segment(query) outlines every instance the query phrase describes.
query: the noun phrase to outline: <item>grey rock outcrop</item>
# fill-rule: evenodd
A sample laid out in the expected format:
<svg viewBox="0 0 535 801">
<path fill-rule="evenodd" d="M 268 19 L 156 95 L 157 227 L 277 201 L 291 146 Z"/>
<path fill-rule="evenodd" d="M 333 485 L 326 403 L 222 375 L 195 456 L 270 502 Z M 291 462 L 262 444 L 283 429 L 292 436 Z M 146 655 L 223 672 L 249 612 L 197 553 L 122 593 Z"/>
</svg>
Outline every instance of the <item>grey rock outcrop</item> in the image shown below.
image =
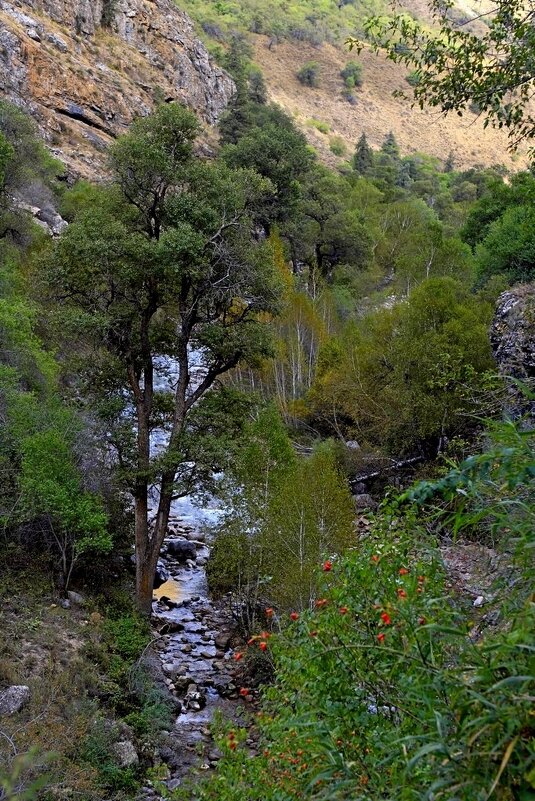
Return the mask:
<svg viewBox="0 0 535 801">
<path fill-rule="evenodd" d="M 105 164 L 104 152 L 109 141 L 124 131 L 136 116 L 147 114 L 158 100 L 182 102 L 194 109 L 205 123 L 214 124 L 228 104 L 235 88 L 231 77 L 217 66 L 195 34 L 192 20 L 171 0 L 9 0 L 0 0 L 0 94 L 28 111 L 36 118 L 51 149 L 75 174 L 91 178 L 98 177 Z"/>
<path fill-rule="evenodd" d="M 535 387 L 535 283 L 515 286 L 501 295 L 498 301 L 491 331 L 491 344 L 501 374 L 518 380 L 533 391 Z M 526 397 L 519 387 L 511 382 L 508 389 L 507 413 L 516 418 L 527 415 L 535 419 L 535 402 Z"/>
<path fill-rule="evenodd" d="M 9 716 L 18 713 L 28 701 L 30 697 L 30 688 L 24 685 L 13 685 L 0 692 L 0 716 Z"/>
<path fill-rule="evenodd" d="M 160 587 L 169 580 L 170 574 L 162 560 L 158 560 L 158 561 L 155 573 L 154 583 L 153 585 L 154 589 L 158 589 Z"/>
</svg>

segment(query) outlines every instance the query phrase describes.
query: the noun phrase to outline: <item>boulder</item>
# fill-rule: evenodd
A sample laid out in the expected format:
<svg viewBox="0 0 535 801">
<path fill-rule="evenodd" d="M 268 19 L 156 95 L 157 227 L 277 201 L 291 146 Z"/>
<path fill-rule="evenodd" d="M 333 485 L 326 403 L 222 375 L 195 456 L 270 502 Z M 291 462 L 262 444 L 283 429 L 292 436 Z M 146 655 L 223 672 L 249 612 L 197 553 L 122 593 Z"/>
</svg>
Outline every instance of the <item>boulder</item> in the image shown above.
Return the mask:
<svg viewBox="0 0 535 801">
<path fill-rule="evenodd" d="M 372 497 L 372 496 L 366 493 L 361 494 L 353 495 L 353 499 L 356 509 L 369 509 L 374 511 L 378 508 L 378 504 Z"/>
<path fill-rule="evenodd" d="M 185 539 L 174 539 L 168 541 L 167 545 L 169 554 L 175 558 L 178 562 L 186 564 L 188 560 L 194 561 L 197 555 L 196 546 L 192 543 Z"/>
<path fill-rule="evenodd" d="M 72 591 L 68 591 L 67 596 L 68 600 L 73 604 L 80 606 L 85 606 L 85 598 L 80 594 L 76 592 Z"/>
<path fill-rule="evenodd" d="M 131 767 L 139 763 L 139 758 L 133 743 L 128 740 L 118 742 L 113 745 L 113 752 L 120 767 L 125 768 Z"/>
<path fill-rule="evenodd" d="M 230 644 L 231 638 L 231 633 L 227 632 L 219 632 L 215 638 L 215 643 L 216 647 L 222 650 L 227 650 Z"/>
<path fill-rule="evenodd" d="M 28 686 L 22 685 L 13 685 L 0 692 L 0 716 L 9 716 L 15 714 L 21 710 L 28 701 L 30 697 L 30 690 Z"/>
<path fill-rule="evenodd" d="M 157 589 L 169 580 L 170 576 L 169 572 L 166 567 L 163 561 L 159 560 L 157 564 L 154 580 L 153 588 Z"/>
</svg>

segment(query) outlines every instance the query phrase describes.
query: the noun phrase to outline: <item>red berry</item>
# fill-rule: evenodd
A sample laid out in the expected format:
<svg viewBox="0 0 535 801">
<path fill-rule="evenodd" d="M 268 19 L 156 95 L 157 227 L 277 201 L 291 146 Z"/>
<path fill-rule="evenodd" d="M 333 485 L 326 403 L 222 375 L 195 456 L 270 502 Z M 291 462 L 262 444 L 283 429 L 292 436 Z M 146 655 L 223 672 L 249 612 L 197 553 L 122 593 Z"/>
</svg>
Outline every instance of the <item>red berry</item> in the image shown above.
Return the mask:
<svg viewBox="0 0 535 801">
<path fill-rule="evenodd" d="M 391 618 L 388 613 L 384 612 L 380 616 L 385 625 L 391 625 L 392 621 Z"/>
<path fill-rule="evenodd" d="M 403 567 L 399 570 L 399 575 L 407 575 L 409 572 L 409 570 Z"/>
<path fill-rule="evenodd" d="M 348 607 L 344 606 L 342 606 L 339 611 L 340 611 L 340 614 L 344 615 L 348 613 L 349 610 Z"/>
<path fill-rule="evenodd" d="M 249 689 L 247 688 L 241 688 L 239 692 L 240 696 L 245 697 L 249 695 L 250 693 Z"/>
<path fill-rule="evenodd" d="M 299 614 L 295 611 L 290 614 L 290 616 L 291 620 L 295 621 L 299 619 Z"/>
<path fill-rule="evenodd" d="M 397 591 L 398 596 L 401 598 L 406 598 L 407 596 L 407 595 L 406 591 L 400 588 Z"/>
<path fill-rule="evenodd" d="M 263 641 L 262 641 L 259 643 L 259 647 L 262 652 L 265 652 L 267 648 L 267 642 Z"/>
<path fill-rule="evenodd" d="M 323 566 L 323 570 L 326 572 L 328 572 L 332 570 L 332 563 L 330 560 L 326 560 Z"/>
<path fill-rule="evenodd" d="M 377 636 L 378 641 L 381 643 L 385 640 L 385 634 L 382 632 L 380 632 Z"/>
</svg>

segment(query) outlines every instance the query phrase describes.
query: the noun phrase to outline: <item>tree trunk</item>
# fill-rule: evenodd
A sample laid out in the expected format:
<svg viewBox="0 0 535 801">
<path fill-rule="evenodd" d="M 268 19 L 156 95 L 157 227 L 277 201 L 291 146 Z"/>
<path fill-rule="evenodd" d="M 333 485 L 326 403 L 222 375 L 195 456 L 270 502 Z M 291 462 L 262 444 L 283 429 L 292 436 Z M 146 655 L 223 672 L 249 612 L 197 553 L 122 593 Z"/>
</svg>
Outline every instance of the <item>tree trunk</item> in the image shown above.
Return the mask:
<svg viewBox="0 0 535 801">
<path fill-rule="evenodd" d="M 147 491 L 135 500 L 135 544 L 136 566 L 136 604 L 139 612 L 144 615 L 150 616 L 152 609 L 152 603 L 154 576 L 150 558 L 150 545 L 148 525 L 148 504 Z"/>
</svg>

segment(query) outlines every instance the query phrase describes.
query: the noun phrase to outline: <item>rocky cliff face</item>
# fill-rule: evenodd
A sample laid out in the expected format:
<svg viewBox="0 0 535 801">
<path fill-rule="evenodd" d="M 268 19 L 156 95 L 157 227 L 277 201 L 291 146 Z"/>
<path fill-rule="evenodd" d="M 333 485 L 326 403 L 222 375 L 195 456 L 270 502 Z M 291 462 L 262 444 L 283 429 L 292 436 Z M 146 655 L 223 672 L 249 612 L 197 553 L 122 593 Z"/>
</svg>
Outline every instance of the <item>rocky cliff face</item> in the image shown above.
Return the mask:
<svg viewBox="0 0 535 801">
<path fill-rule="evenodd" d="M 191 19 L 179 9 L 172 0 L 0 0 L 0 95 L 29 110 L 37 120 L 51 149 L 75 174 L 97 178 L 105 159 L 104 152 L 110 139 L 123 132 L 135 116 L 148 113 L 157 100 L 177 100 L 191 106 L 207 124 L 215 123 L 235 90 L 231 78 L 213 62 L 203 44 L 196 37 Z"/>
<path fill-rule="evenodd" d="M 498 301 L 496 312 L 491 331 L 491 341 L 495 357 L 502 375 L 517 379 L 535 392 L 535 284 L 526 284 L 514 287 L 501 295 Z M 526 414 L 532 417 L 535 424 L 535 402 L 529 399 L 513 384 L 509 388 L 509 401 L 507 411 L 516 418 Z"/>
</svg>

